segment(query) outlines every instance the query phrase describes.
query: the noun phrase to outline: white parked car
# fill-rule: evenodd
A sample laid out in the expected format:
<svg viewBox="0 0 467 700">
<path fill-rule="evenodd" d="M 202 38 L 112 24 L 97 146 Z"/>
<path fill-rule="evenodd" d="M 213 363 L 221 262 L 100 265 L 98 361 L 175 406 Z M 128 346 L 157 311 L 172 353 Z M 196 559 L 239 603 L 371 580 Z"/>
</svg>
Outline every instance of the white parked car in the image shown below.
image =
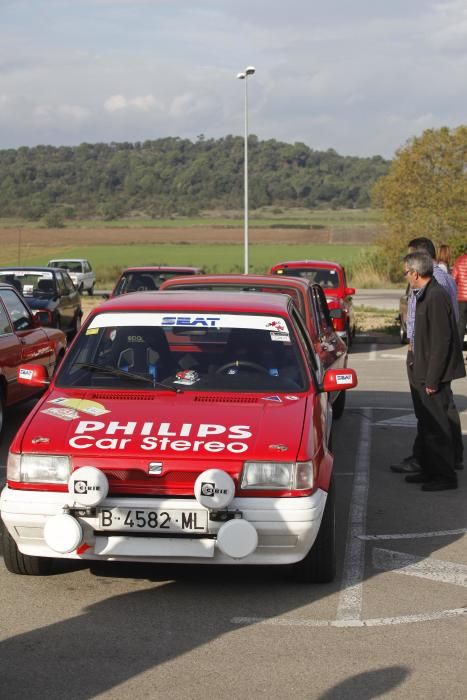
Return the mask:
<svg viewBox="0 0 467 700">
<path fill-rule="evenodd" d="M 96 281 L 96 277 L 95 273 L 92 269 L 90 262 L 86 259 L 53 259 L 48 262 L 46 266 L 50 267 L 63 268 L 67 270 L 75 286 L 80 293 L 86 292 L 90 295 L 93 295 Z"/>
</svg>

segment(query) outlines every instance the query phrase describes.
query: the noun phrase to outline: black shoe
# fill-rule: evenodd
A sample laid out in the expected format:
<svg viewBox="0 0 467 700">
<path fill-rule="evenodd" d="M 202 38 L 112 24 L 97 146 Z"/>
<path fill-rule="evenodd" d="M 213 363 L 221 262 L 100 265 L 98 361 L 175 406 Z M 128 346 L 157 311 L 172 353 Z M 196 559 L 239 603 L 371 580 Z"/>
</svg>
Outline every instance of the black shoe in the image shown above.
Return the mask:
<svg viewBox="0 0 467 700">
<path fill-rule="evenodd" d="M 433 477 L 429 475 L 424 472 L 417 472 L 419 473 L 410 474 L 405 477 L 405 481 L 409 483 L 420 483 L 425 484 L 432 481 Z"/>
<path fill-rule="evenodd" d="M 416 459 L 412 456 L 403 459 L 400 463 L 391 465 L 390 468 L 393 472 L 407 474 L 415 474 L 419 473 L 423 470 L 420 465 Z"/>
<path fill-rule="evenodd" d="M 457 479 L 441 479 L 435 478 L 429 482 L 422 485 L 421 489 L 424 491 L 438 491 L 452 489 L 457 489 L 458 487 Z"/>
</svg>

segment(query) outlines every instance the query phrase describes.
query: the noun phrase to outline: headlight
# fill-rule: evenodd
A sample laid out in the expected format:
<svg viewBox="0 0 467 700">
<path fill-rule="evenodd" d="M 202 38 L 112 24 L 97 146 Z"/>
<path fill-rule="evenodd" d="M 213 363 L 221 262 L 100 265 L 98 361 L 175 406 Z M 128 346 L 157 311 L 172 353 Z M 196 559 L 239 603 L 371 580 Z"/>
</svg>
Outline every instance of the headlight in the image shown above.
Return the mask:
<svg viewBox="0 0 467 700">
<path fill-rule="evenodd" d="M 307 490 L 313 488 L 314 480 L 314 469 L 313 462 L 296 463 L 246 462 L 244 466 L 241 484 L 241 489 L 286 490 Z"/>
<path fill-rule="evenodd" d="M 71 472 L 70 458 L 68 456 L 56 455 L 28 454 L 21 455 L 9 453 L 7 465 L 7 477 L 9 480 L 30 483 L 67 483 Z"/>
</svg>

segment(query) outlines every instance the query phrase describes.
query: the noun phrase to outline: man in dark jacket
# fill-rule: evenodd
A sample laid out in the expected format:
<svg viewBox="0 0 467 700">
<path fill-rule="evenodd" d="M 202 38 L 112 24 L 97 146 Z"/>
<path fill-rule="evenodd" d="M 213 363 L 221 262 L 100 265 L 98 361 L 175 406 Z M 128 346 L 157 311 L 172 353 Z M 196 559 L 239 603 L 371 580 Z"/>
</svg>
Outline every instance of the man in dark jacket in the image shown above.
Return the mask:
<svg viewBox="0 0 467 700">
<path fill-rule="evenodd" d="M 410 483 L 421 483 L 424 491 L 433 491 L 458 488 L 451 427 L 448 412 L 453 403 L 451 380 L 466 376 L 454 312 L 448 294 L 433 277 L 433 263 L 429 256 L 415 251 L 404 258 L 406 276 L 416 298 L 412 377 L 414 406 L 419 427 L 422 453 L 422 472 L 407 475 L 406 480 Z"/>
</svg>

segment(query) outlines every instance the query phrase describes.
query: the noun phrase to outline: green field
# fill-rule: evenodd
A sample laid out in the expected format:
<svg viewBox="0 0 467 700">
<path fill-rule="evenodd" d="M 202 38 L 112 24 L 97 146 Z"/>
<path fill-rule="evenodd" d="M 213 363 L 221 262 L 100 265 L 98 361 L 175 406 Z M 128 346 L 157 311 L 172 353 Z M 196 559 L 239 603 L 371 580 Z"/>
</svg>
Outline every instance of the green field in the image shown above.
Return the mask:
<svg viewBox="0 0 467 700">
<path fill-rule="evenodd" d="M 249 224 L 251 228 L 289 227 L 346 228 L 374 226 L 382 223 L 382 211 L 375 209 L 317 210 L 295 209 L 280 209 L 270 207 L 249 213 Z M 108 221 L 98 220 L 65 220 L 65 228 L 97 228 L 101 229 L 124 228 L 184 228 L 213 227 L 242 228 L 244 224 L 243 212 L 231 212 L 220 215 L 206 215 L 194 217 L 184 217 L 180 216 L 161 219 L 151 219 L 133 218 Z M 45 227 L 44 223 L 8 218 L 0 218 L 0 228 L 32 228 Z"/>
<path fill-rule="evenodd" d="M 106 286 L 115 279 L 120 270 L 128 266 L 147 265 L 186 265 L 204 267 L 207 272 L 216 273 L 243 272 L 244 259 L 243 245 L 195 245 L 191 244 L 183 245 L 159 244 L 157 245 L 129 245 L 101 246 L 82 246 L 64 251 L 57 248 L 43 256 L 29 257 L 26 253 L 21 260 L 21 265 L 43 265 L 52 257 L 81 257 L 88 258 L 96 271 L 99 286 Z M 264 273 L 275 263 L 288 260 L 310 259 L 333 260 L 349 267 L 369 246 L 335 245 L 270 245 L 256 244 L 249 247 L 250 273 Z"/>
</svg>

